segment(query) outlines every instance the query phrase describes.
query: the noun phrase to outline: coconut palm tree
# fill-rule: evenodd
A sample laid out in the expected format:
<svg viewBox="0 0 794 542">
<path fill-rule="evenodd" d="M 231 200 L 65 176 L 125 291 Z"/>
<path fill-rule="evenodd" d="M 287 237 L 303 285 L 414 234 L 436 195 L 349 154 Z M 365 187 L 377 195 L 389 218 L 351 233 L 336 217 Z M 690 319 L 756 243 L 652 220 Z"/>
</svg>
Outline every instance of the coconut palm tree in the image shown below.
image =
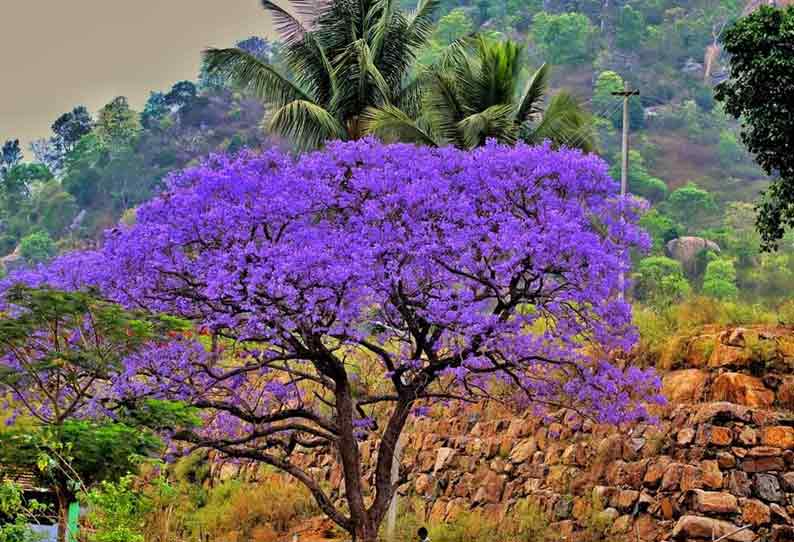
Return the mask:
<svg viewBox="0 0 794 542">
<path fill-rule="evenodd" d="M 512 41 L 497 41 L 481 36 L 468 40 L 468 45 L 452 49 L 443 61 L 432 67 L 421 78 L 426 82 L 420 115 L 415 116 L 391 103 L 370 107 L 365 114 L 365 130 L 386 139 L 407 141 L 436 146 L 451 144 L 464 149 L 482 146 L 490 137 L 509 145 L 519 140 L 534 144 L 549 140 L 556 144 L 592 151 L 595 146 L 590 116 L 569 93 L 559 92 L 544 104 L 548 89 L 549 67 L 544 64 L 529 79 L 522 93 L 518 95 L 522 48 Z"/>
<path fill-rule="evenodd" d="M 315 148 L 332 139 L 356 139 L 362 136 L 361 115 L 368 107 L 392 104 L 407 112 L 415 112 L 418 107 L 418 83 L 408 81 L 408 73 L 418 51 L 427 41 L 433 30 L 433 15 L 440 0 L 419 0 L 414 12 L 406 13 L 398 8 L 399 0 L 291 0 L 283 7 L 269 0 L 261 0 L 262 7 L 270 13 L 284 45 L 284 57 L 289 73 L 282 73 L 273 66 L 238 48 L 208 50 L 203 53 L 208 73 L 220 75 L 233 84 L 253 92 L 269 106 L 267 125 L 272 132 L 285 136 L 302 148 Z"/>
</svg>

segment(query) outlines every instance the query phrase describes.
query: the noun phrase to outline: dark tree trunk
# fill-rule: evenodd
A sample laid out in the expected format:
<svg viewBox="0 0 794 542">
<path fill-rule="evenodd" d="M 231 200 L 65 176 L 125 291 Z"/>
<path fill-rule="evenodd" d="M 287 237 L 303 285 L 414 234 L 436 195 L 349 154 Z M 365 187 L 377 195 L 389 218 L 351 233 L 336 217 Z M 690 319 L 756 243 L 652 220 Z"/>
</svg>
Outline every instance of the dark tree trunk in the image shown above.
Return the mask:
<svg viewBox="0 0 794 542">
<path fill-rule="evenodd" d="M 67 542 L 68 526 L 68 517 L 70 501 L 68 490 L 58 485 L 56 489 L 58 527 L 57 532 L 57 538 L 58 542 Z"/>
</svg>

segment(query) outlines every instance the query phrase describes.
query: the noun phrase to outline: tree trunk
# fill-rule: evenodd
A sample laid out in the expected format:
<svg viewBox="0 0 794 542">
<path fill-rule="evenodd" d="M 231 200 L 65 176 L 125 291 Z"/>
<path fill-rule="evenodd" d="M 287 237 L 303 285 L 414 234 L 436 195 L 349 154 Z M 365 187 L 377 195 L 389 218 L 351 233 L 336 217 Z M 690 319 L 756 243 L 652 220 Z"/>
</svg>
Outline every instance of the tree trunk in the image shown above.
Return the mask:
<svg viewBox="0 0 794 542">
<path fill-rule="evenodd" d="M 353 542 L 378 542 L 378 526 L 371 521 L 367 521 L 358 526 L 353 534 Z"/>
<path fill-rule="evenodd" d="M 58 527 L 57 532 L 57 538 L 58 542 L 68 542 L 67 536 L 68 532 L 68 522 L 69 504 L 70 504 L 68 492 L 63 487 L 57 486 L 56 490 Z"/>
</svg>

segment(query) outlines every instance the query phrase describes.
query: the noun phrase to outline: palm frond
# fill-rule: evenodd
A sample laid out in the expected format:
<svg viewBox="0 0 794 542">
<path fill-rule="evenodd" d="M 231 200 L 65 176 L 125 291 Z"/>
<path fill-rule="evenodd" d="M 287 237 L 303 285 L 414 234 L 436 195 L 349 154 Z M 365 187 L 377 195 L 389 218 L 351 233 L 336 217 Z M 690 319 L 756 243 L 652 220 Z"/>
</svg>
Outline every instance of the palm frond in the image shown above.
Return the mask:
<svg viewBox="0 0 794 542">
<path fill-rule="evenodd" d="M 436 130 L 441 137 L 460 146 L 463 143 L 459 140 L 458 123 L 466 116 L 459 97 L 459 92 L 454 75 L 443 71 L 437 71 L 432 73 L 431 87 L 426 96 L 425 108 Z"/>
<path fill-rule="evenodd" d="M 312 97 L 282 75 L 274 68 L 241 49 L 233 48 L 226 49 L 209 49 L 203 52 L 203 56 L 206 68 L 210 74 L 219 75 L 234 85 L 249 90 L 266 103 L 280 105 L 296 99 L 312 101 Z"/>
<path fill-rule="evenodd" d="M 295 16 L 280 6 L 269 0 L 260 0 L 263 8 L 269 12 L 272 18 L 274 27 L 285 43 L 290 44 L 300 41 L 303 38 L 307 31 L 303 23 Z"/>
<path fill-rule="evenodd" d="M 596 147 L 596 139 L 592 123 L 591 115 L 585 110 L 573 96 L 566 92 L 560 92 L 552 98 L 548 106 L 545 110 L 541 121 L 537 126 L 529 130 L 522 139 L 535 145 L 549 139 L 555 145 L 581 149 L 586 152 L 593 152 Z"/>
<path fill-rule="evenodd" d="M 275 110 L 269 118 L 268 127 L 271 132 L 282 135 L 292 141 L 299 147 L 305 149 L 319 148 L 326 141 L 336 139 L 347 139 L 347 134 L 343 126 L 334 116 L 321 106 L 306 100 L 294 100 Z"/>
<path fill-rule="evenodd" d="M 390 26 L 395 9 L 396 0 L 377 0 L 376 5 L 380 10 L 380 17 L 376 24 L 372 27 L 371 46 L 372 53 L 374 58 L 379 57 Z"/>
<path fill-rule="evenodd" d="M 285 60 L 299 85 L 311 92 L 315 102 L 320 104 L 327 105 L 336 93 L 336 87 L 337 83 L 335 75 L 336 71 L 328 58 L 325 49 L 314 32 L 308 32 L 302 41 L 289 46 L 285 53 Z"/>
<path fill-rule="evenodd" d="M 386 141 L 401 141 L 422 144 L 434 147 L 440 146 L 428 129 L 421 126 L 419 122 L 409 117 L 404 111 L 390 104 L 386 104 L 377 108 L 369 107 L 362 117 L 363 132 L 375 135 Z"/>
<path fill-rule="evenodd" d="M 549 66 L 544 63 L 532 76 L 527 83 L 525 90 L 520 100 L 519 107 L 517 111 L 517 122 L 522 123 L 527 121 L 538 114 L 542 113 L 542 107 L 541 103 L 548 89 L 550 70 Z"/>
<path fill-rule="evenodd" d="M 329 9 L 333 1 L 334 0 L 291 0 L 291 4 L 295 7 L 295 11 L 301 16 L 306 23 L 307 29 L 312 29 L 321 16 Z"/>
<path fill-rule="evenodd" d="M 501 143 L 514 144 L 517 138 L 517 127 L 514 122 L 514 106 L 510 104 L 499 104 L 490 107 L 481 112 L 469 116 L 462 120 L 458 125 L 461 140 L 466 148 L 470 149 L 482 145 L 490 138 L 494 138 Z"/>
<path fill-rule="evenodd" d="M 441 3 L 441 0 L 418 0 L 417 6 L 410 16 L 406 33 L 407 38 L 410 44 L 414 49 L 425 45 L 432 35 L 434 28 L 434 16 Z"/>
</svg>

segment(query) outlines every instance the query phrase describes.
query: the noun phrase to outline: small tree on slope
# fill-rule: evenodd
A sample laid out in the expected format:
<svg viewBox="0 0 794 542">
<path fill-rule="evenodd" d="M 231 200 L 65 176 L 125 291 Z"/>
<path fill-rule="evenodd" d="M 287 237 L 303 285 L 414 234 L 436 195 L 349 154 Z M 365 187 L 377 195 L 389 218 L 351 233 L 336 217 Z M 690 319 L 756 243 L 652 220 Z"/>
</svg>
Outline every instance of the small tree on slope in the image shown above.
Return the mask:
<svg viewBox="0 0 794 542">
<path fill-rule="evenodd" d="M 328 149 L 294 159 L 277 151 L 217 157 L 172 177 L 167 194 L 139 209 L 137 225 L 113 232 L 99 252 L 68 255 L 25 279 L 71 287 L 92 284 L 125 305 L 172 313 L 192 320 L 214 340 L 191 344 L 183 341 L 130 356 L 115 389 L 118 394 L 183 400 L 205 413 L 202 430 L 178 432 L 174 437 L 234 458 L 260 462 L 284 471 L 308 487 L 325 513 L 358 541 L 373 541 L 396 488 L 389 480 L 395 445 L 409 420 L 435 402 L 486 398 L 494 381 L 506 382 L 534 405 L 568 405 L 602 422 L 617 423 L 646 417 L 641 401 L 658 400 L 659 381 L 651 372 L 613 367 L 600 352 L 631 347 L 635 339 L 628 304 L 618 299 L 618 272 L 629 268 L 629 247 L 647 246 L 647 236 L 636 227 L 638 203 L 618 198 L 603 161 L 576 151 L 490 145 L 472 152 L 379 144 L 370 139 L 330 145 Z M 295 461 L 296 451 L 332 452 L 342 467 L 346 507 L 338 508 L 316 478 Z M 367 437 L 379 439 L 374 465 L 364 465 L 358 442 Z M 372 467 L 372 490 L 363 474 Z"/>
</svg>

